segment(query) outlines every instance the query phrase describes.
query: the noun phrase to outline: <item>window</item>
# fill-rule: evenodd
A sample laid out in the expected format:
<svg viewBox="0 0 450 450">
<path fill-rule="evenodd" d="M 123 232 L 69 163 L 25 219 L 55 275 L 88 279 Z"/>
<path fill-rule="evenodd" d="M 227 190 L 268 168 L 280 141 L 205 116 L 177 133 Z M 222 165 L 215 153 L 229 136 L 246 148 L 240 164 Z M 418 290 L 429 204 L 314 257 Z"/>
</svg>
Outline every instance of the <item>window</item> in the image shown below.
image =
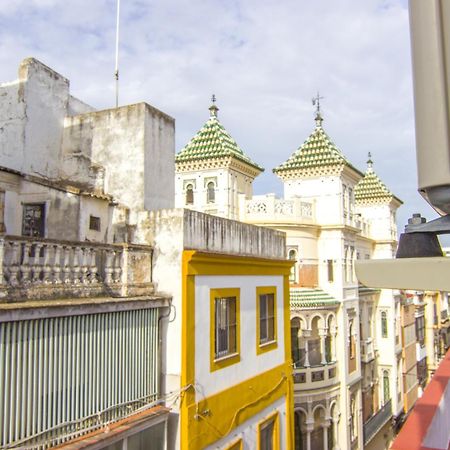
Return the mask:
<svg viewBox="0 0 450 450">
<path fill-rule="evenodd" d="M 294 284 L 297 280 L 296 279 L 296 264 L 294 264 L 291 269 L 289 281 L 293 282 Z M 288 259 L 291 260 L 295 261 L 297 258 L 297 253 L 295 249 L 290 249 L 288 255 Z"/>
<path fill-rule="evenodd" d="M 333 260 L 327 260 L 327 268 L 328 282 L 333 282 L 334 280 L 333 264 Z"/>
<path fill-rule="evenodd" d="M 211 343 L 211 362 L 210 367 L 212 371 L 222 368 L 240 361 L 240 343 L 239 341 L 240 337 L 239 319 L 240 315 L 239 308 L 239 289 L 232 288 L 230 289 L 212 289 L 210 294 L 211 304 Z"/>
<path fill-rule="evenodd" d="M 349 336 L 348 340 L 349 344 L 349 355 L 351 359 L 355 358 L 356 350 L 355 340 L 353 324 L 353 320 L 351 320 L 349 326 Z"/>
<path fill-rule="evenodd" d="M 387 313 L 388 312 L 383 311 L 382 313 L 381 311 L 381 330 L 382 338 L 387 338 L 388 336 L 387 314 Z"/>
<path fill-rule="evenodd" d="M 383 401 L 385 405 L 390 399 L 390 391 L 389 372 L 385 370 L 383 372 Z"/>
<path fill-rule="evenodd" d="M 207 203 L 214 203 L 215 201 L 215 186 L 213 182 L 209 182 L 207 185 Z"/>
<path fill-rule="evenodd" d="M 279 450 L 278 413 L 276 413 L 270 417 L 263 422 L 259 424 L 258 431 L 258 450 Z"/>
<path fill-rule="evenodd" d="M 188 184 L 186 187 L 186 197 L 185 201 L 186 205 L 190 205 L 194 203 L 194 193 L 193 186 L 192 184 Z"/>
<path fill-rule="evenodd" d="M 259 354 L 263 352 L 271 350 L 277 347 L 276 336 L 277 332 L 276 321 L 276 287 L 258 287 L 256 291 L 257 302 L 256 307 L 257 315 L 256 313 L 257 325 L 257 353 Z"/>
<path fill-rule="evenodd" d="M 41 203 L 39 204 L 24 204 L 23 207 L 22 230 L 22 236 L 39 237 L 45 237 L 45 203 Z"/>
<path fill-rule="evenodd" d="M 415 319 L 416 333 L 417 339 L 421 346 L 423 347 L 425 344 L 425 323 L 424 316 L 420 316 Z"/>
<path fill-rule="evenodd" d="M 90 215 L 89 222 L 89 229 L 92 230 L 97 231 L 101 231 L 101 222 L 99 217 L 94 216 Z"/>
</svg>

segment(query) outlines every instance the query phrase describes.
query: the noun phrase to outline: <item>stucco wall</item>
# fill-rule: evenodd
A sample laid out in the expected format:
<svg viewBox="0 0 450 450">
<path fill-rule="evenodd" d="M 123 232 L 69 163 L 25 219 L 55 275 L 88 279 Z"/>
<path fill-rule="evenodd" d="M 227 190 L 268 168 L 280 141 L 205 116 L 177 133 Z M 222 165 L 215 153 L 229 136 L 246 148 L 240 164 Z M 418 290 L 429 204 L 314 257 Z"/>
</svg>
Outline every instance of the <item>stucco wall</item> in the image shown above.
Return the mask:
<svg viewBox="0 0 450 450">
<path fill-rule="evenodd" d="M 174 123 L 173 119 L 144 103 L 78 115 L 65 118 L 63 150 L 67 173 L 75 173 L 80 183 L 89 180 L 88 165 L 84 172 L 79 172 L 78 159 L 73 157 L 82 153 L 86 160 L 105 168 L 105 191 L 112 195 L 118 201 L 135 211 L 172 207 L 174 203 L 174 188 L 173 184 L 174 168 Z"/>
</svg>

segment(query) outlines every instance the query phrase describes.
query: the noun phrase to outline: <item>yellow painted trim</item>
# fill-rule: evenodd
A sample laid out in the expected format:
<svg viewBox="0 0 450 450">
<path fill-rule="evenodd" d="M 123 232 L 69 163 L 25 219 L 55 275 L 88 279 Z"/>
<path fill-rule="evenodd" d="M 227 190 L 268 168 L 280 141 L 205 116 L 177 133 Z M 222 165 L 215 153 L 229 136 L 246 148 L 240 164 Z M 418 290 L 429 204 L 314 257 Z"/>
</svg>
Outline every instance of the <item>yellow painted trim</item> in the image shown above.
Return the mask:
<svg viewBox="0 0 450 450">
<path fill-rule="evenodd" d="M 268 352 L 277 348 L 278 346 L 278 340 L 277 334 L 278 328 L 277 324 L 278 316 L 277 311 L 278 307 L 277 296 L 277 290 L 275 286 L 266 286 L 262 287 L 257 287 L 256 290 L 256 353 L 259 355 Z M 274 340 L 264 343 L 260 344 L 260 296 L 266 294 L 274 294 Z"/>
<path fill-rule="evenodd" d="M 288 396 L 288 384 L 292 376 L 291 367 L 284 364 L 232 386 L 207 398 L 201 399 L 198 403 L 189 406 L 189 440 L 186 449 L 193 450 L 200 450 L 217 441 L 229 435 L 234 429 L 272 404 L 277 400 Z M 292 449 L 288 445 L 287 450 Z"/>
<path fill-rule="evenodd" d="M 274 423 L 273 434 L 272 446 L 273 450 L 280 450 L 280 444 L 279 421 L 279 415 L 278 411 L 276 411 L 262 421 L 258 423 L 257 449 L 260 450 L 261 446 L 261 430 L 272 421 Z"/>
<path fill-rule="evenodd" d="M 238 438 L 231 443 L 226 446 L 221 450 L 243 450 L 243 442 L 242 438 Z"/>
<path fill-rule="evenodd" d="M 284 260 L 276 259 L 276 260 L 242 256 L 235 256 L 212 253 L 198 252 L 193 251 L 188 270 L 188 275 L 282 275 L 289 274 L 291 266 L 296 262 L 291 260 Z"/>
<path fill-rule="evenodd" d="M 210 292 L 210 371 L 212 372 L 237 363 L 240 362 L 240 288 L 221 288 L 219 289 L 211 289 Z M 215 360 L 215 330 L 216 326 L 215 319 L 215 299 L 223 297 L 236 297 L 236 353 L 228 355 Z"/>
<path fill-rule="evenodd" d="M 191 251 L 184 251 L 182 257 L 182 319 L 181 342 L 182 355 L 181 356 L 181 393 L 180 404 L 181 428 L 180 432 L 182 449 L 188 449 L 188 439 L 189 405 L 195 404 L 195 389 L 193 388 L 195 384 L 195 277 L 188 274 L 188 268 L 190 260 L 195 252 Z"/>
<path fill-rule="evenodd" d="M 295 443 L 294 416 L 294 393 L 293 370 L 293 365 L 291 349 L 290 317 L 290 289 L 289 274 L 283 276 L 283 293 L 284 309 L 283 307 L 284 315 L 284 337 L 285 359 L 286 363 L 290 369 L 289 376 L 287 382 L 288 383 L 287 390 L 288 395 L 286 397 L 286 450 L 294 449 Z"/>
</svg>

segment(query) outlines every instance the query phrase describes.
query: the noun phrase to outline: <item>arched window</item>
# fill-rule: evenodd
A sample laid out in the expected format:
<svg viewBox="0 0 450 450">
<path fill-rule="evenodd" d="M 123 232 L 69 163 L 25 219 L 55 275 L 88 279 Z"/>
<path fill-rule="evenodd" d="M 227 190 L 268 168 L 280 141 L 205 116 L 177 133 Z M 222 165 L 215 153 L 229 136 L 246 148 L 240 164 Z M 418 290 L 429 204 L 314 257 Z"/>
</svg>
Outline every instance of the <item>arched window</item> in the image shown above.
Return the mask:
<svg viewBox="0 0 450 450">
<path fill-rule="evenodd" d="M 215 186 L 213 182 L 209 182 L 207 185 L 207 203 L 214 203 L 215 201 Z"/>
<path fill-rule="evenodd" d="M 194 193 L 193 186 L 192 184 L 188 184 L 186 187 L 186 205 L 189 205 L 194 203 Z"/>
<path fill-rule="evenodd" d="M 290 279 L 289 280 L 294 283 L 297 281 L 296 272 L 296 264 L 294 264 L 291 269 L 290 275 Z M 288 258 L 290 260 L 296 260 L 297 258 L 297 253 L 295 249 L 291 249 L 290 251 L 289 249 Z"/>
<path fill-rule="evenodd" d="M 351 359 L 355 358 L 356 349 L 354 332 L 353 321 L 354 320 L 351 320 L 349 326 L 349 355 Z"/>
<path fill-rule="evenodd" d="M 389 376 L 389 372 L 385 370 L 384 372 L 383 370 L 383 403 L 385 404 L 389 401 L 390 397 L 390 387 Z"/>
<path fill-rule="evenodd" d="M 355 440 L 356 436 L 356 423 L 357 419 L 356 414 L 356 404 L 354 395 L 351 396 L 350 409 L 350 425 L 351 439 L 352 443 Z"/>
<path fill-rule="evenodd" d="M 388 329 L 387 318 L 387 314 L 384 310 L 382 313 L 381 311 L 381 326 L 382 338 L 387 338 L 388 336 Z"/>
</svg>

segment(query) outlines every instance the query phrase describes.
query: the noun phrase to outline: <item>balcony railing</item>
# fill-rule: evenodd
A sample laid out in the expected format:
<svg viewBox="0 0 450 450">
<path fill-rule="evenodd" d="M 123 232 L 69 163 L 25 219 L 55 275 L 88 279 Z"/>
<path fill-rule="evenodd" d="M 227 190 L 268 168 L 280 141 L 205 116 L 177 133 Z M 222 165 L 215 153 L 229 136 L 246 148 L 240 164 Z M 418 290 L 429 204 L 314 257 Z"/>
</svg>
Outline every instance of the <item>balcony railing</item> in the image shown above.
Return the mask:
<svg viewBox="0 0 450 450">
<path fill-rule="evenodd" d="M 304 222 L 311 223 L 314 218 L 314 212 L 313 203 L 303 201 L 297 198 L 287 200 L 275 198 L 274 194 L 264 196 L 255 196 L 250 200 L 243 200 L 243 204 L 241 209 L 242 213 L 239 220 L 250 222 L 269 222 L 274 223 L 299 222 Z"/>
<path fill-rule="evenodd" d="M 361 341 L 361 360 L 365 363 L 367 363 L 371 361 L 375 358 L 374 347 L 373 342 L 371 338 Z"/>
<path fill-rule="evenodd" d="M 298 368 L 294 369 L 294 383 L 300 385 L 300 389 L 307 389 L 309 384 L 315 389 L 328 386 L 337 382 L 337 362 L 332 362 L 319 366 Z"/>
<path fill-rule="evenodd" d="M 392 416 L 392 402 L 390 399 L 380 410 L 373 415 L 363 424 L 364 441 L 365 446 L 374 436 L 386 423 Z"/>
<path fill-rule="evenodd" d="M 124 244 L 104 244 L 89 242 L 63 241 L 58 240 L 13 236 L 7 236 L 0 240 L 0 279 L 1 293 L 4 301 L 20 301 L 29 299 L 38 300 L 74 297 L 111 296 L 118 297 L 142 295 L 152 293 L 153 289 L 151 281 L 152 248 L 148 246 Z"/>
</svg>

